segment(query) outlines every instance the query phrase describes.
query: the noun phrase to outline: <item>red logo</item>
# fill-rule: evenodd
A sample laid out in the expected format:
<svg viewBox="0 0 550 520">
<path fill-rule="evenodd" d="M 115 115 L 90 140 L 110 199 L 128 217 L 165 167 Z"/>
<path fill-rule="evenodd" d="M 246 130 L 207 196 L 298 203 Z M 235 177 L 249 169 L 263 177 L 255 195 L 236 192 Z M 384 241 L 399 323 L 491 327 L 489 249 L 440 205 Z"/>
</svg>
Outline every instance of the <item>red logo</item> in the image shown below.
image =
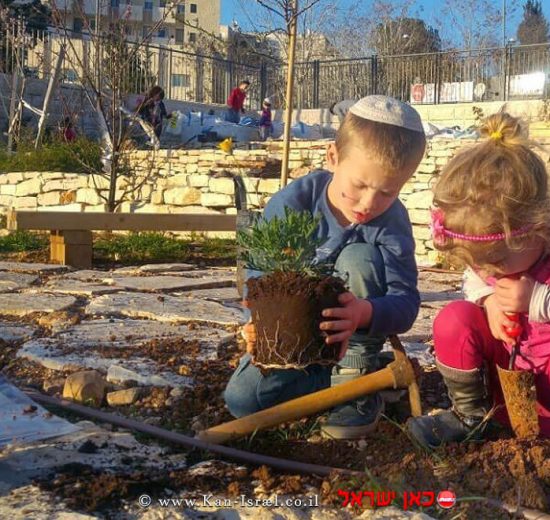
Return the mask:
<svg viewBox="0 0 550 520">
<path fill-rule="evenodd" d="M 439 492 L 437 496 L 437 503 L 441 508 L 448 509 L 452 508 L 455 504 L 456 500 L 456 495 L 453 491 L 449 490 L 445 490 Z"/>
</svg>

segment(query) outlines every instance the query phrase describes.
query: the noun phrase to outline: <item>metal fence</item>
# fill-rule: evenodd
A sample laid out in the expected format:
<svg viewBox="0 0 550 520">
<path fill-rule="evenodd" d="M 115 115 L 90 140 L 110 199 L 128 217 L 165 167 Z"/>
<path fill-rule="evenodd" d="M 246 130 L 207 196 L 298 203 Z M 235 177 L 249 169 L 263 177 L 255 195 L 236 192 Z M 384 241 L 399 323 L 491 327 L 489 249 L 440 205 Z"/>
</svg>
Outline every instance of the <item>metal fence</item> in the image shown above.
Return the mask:
<svg viewBox="0 0 550 520">
<path fill-rule="evenodd" d="M 531 45 L 471 50 L 449 51 L 432 53 L 388 56 L 373 56 L 357 59 L 318 61 L 298 64 L 296 68 L 296 99 L 299 108 L 323 108 L 343 99 L 356 99 L 369 94 L 384 94 L 417 104 L 428 104 L 485 101 L 503 101 L 507 100 L 550 97 L 550 44 Z"/>
<path fill-rule="evenodd" d="M 247 99 L 251 108 L 258 108 L 266 94 L 265 89 L 267 82 L 267 64 L 253 65 L 232 61 L 216 55 L 209 56 L 188 52 L 173 46 L 166 46 L 147 43 L 126 42 L 127 58 L 123 68 L 111 61 L 110 48 L 117 43 L 103 37 L 98 50 L 95 44 L 96 40 L 85 34 L 68 36 L 49 31 L 26 33 L 13 26 L 0 39 L 0 73 L 11 73 L 20 63 L 27 78 L 49 79 L 61 47 L 65 48 L 65 56 L 62 66 L 62 82 L 69 84 L 82 84 L 85 77 L 95 78 L 97 71 L 97 52 L 101 53 L 99 61 L 104 83 L 114 74 L 124 76 L 124 90 L 133 93 L 143 93 L 154 85 L 160 85 L 169 99 L 207 103 L 225 104 L 230 91 L 244 79 L 248 79 L 252 84 Z"/>
<path fill-rule="evenodd" d="M 326 108 L 343 99 L 356 99 L 369 94 L 384 94 L 417 104 L 429 104 L 537 98 L 550 97 L 550 44 L 534 45 L 389 56 L 371 56 L 357 59 L 319 60 L 296 64 L 295 72 L 295 109 Z M 128 49 L 134 53 L 122 73 L 127 79 L 126 87 L 132 92 L 144 92 L 156 83 L 165 89 L 167 99 L 224 104 L 231 89 L 245 78 L 252 82 L 247 102 L 251 108 L 259 108 L 264 97 L 271 96 L 275 107 L 283 106 L 287 64 L 272 60 L 265 60 L 259 64 L 238 63 L 215 55 L 208 56 L 187 52 L 176 47 L 128 42 Z M 79 83 L 84 73 L 92 73 L 96 63 L 94 47 L 89 37 L 68 38 L 51 32 L 28 34 L 18 39 L 15 25 L 0 40 L 0 72 L 11 72 L 17 60 L 22 61 L 26 75 L 47 79 L 51 73 L 60 45 L 65 45 L 67 52 L 63 69 L 65 83 Z M 108 46 L 103 45 L 102 68 L 110 67 Z"/>
</svg>

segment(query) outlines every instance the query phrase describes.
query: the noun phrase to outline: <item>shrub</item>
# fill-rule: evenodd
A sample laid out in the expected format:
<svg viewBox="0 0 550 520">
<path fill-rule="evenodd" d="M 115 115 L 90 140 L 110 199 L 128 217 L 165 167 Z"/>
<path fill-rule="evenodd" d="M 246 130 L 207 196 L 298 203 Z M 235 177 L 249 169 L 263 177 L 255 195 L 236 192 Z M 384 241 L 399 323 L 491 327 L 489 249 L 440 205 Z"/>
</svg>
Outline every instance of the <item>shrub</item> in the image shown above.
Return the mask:
<svg viewBox="0 0 550 520">
<path fill-rule="evenodd" d="M 17 230 L 5 236 L 0 237 L 0 252 L 20 252 L 38 250 L 44 249 L 48 246 L 49 242 L 47 235 L 43 234 L 34 233 L 22 230 Z"/>
<path fill-rule="evenodd" d="M 33 171 L 52 171 L 82 173 L 92 173 L 101 171 L 102 165 L 100 160 L 101 152 L 100 144 L 85 137 L 81 137 L 70 143 L 59 141 L 51 141 L 35 151 L 31 143 L 24 142 L 19 145 L 18 150 L 13 154 L 9 156 L 5 150 L 0 150 L 0 172 Z"/>
</svg>

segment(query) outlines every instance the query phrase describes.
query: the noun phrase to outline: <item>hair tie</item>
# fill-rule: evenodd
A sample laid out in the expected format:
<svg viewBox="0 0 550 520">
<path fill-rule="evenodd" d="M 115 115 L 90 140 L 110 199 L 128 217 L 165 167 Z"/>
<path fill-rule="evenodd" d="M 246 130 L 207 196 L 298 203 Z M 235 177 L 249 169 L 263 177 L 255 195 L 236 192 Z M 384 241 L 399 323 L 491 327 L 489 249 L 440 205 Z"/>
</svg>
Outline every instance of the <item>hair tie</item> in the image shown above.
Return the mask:
<svg viewBox="0 0 550 520">
<path fill-rule="evenodd" d="M 500 131 L 494 131 L 488 136 L 492 139 L 497 140 L 501 140 L 503 136 L 502 132 Z"/>
</svg>

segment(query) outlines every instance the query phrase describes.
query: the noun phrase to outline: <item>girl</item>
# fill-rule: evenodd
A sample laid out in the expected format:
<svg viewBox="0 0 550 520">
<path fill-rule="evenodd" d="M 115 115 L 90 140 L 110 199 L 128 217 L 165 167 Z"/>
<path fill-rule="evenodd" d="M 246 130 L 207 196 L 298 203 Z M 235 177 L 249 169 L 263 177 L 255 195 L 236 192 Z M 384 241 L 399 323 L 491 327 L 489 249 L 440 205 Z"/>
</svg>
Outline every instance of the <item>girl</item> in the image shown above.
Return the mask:
<svg viewBox="0 0 550 520">
<path fill-rule="evenodd" d="M 518 339 L 520 349 L 513 368 L 534 372 L 541 435 L 550 437 L 550 258 L 549 203 L 545 163 L 529 148 L 529 143 L 523 135 L 519 120 L 503 112 L 487 117 L 480 132 L 487 140 L 458 154 L 446 166 L 434 190 L 434 209 L 432 213 L 432 230 L 435 246 L 469 267 L 465 274 L 465 293 L 472 301 L 457 301 L 446 306 L 434 320 L 434 336 L 436 363 L 445 381 L 453 406 L 451 410 L 437 415 L 409 419 L 408 430 L 424 446 L 434 447 L 446 442 L 482 437 L 487 415 L 495 404 L 495 418 L 506 424 L 508 420 L 495 366 L 507 368 L 514 339 L 508 336 L 516 325 L 507 313 L 518 314 L 522 332 Z"/>
<path fill-rule="evenodd" d="M 260 119 L 259 123 L 261 140 L 264 141 L 271 136 L 272 130 L 272 121 L 271 102 L 269 98 L 265 98 L 262 105 L 262 110 Z"/>
<path fill-rule="evenodd" d="M 158 139 L 160 139 L 163 125 L 163 119 L 169 119 L 172 114 L 168 114 L 163 100 L 165 95 L 164 90 L 158 85 L 151 88 L 143 101 L 138 105 L 138 113 L 143 119 L 151 124 Z"/>
</svg>

